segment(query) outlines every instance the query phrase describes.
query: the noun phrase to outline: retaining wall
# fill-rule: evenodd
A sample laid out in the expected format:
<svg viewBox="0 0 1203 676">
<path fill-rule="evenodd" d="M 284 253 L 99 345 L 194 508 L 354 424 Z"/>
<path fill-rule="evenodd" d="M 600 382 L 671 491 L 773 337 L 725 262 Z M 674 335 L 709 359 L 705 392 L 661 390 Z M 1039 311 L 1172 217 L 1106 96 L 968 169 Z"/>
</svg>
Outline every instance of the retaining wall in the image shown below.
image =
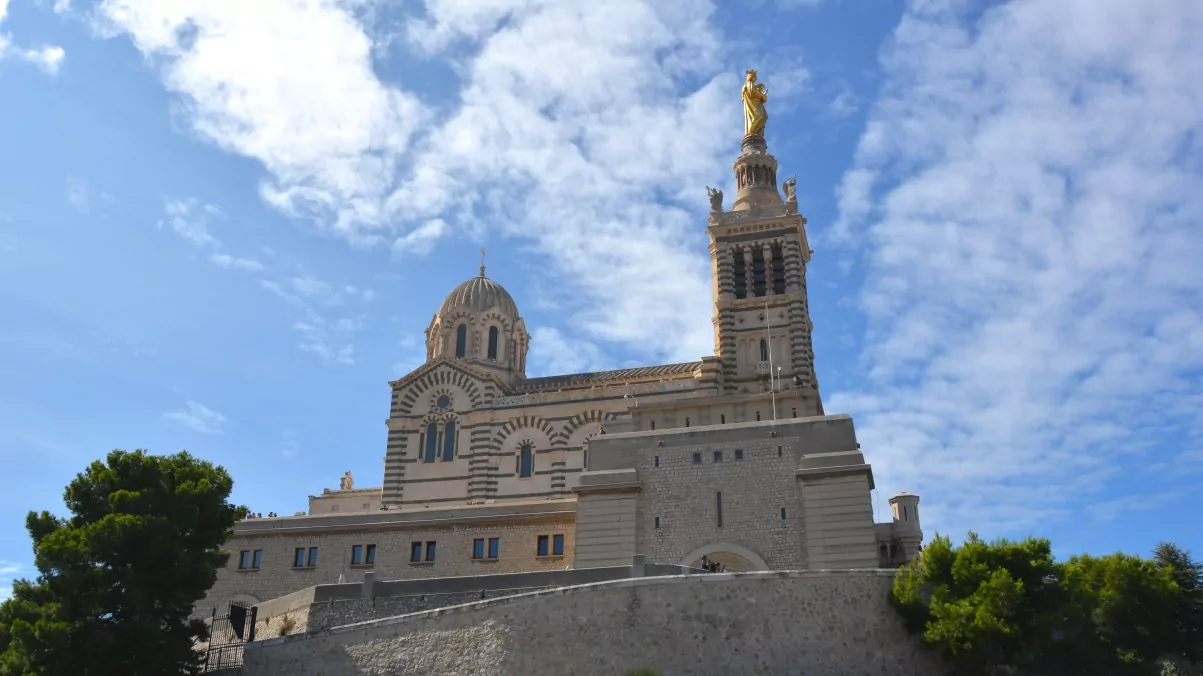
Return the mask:
<svg viewBox="0 0 1203 676">
<path fill-rule="evenodd" d="M 310 634 L 267 639 L 246 647 L 245 676 L 353 675 L 391 676 L 428 674 L 621 675 L 632 669 L 649 666 L 664 676 L 712 674 L 773 674 L 906 676 L 940 674 L 940 665 L 908 635 L 887 600 L 894 576 L 891 570 L 744 573 L 637 578 L 542 591 L 329 629 Z"/>
</svg>

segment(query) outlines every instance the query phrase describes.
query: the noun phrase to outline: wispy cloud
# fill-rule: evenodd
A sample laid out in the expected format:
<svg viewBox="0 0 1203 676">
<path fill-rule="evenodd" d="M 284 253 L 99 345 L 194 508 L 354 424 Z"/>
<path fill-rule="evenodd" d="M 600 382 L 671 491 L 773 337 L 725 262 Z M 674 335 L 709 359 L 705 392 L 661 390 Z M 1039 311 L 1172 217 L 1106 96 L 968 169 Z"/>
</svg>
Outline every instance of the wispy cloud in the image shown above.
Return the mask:
<svg viewBox="0 0 1203 676">
<path fill-rule="evenodd" d="M 305 318 L 294 325 L 301 337 L 300 349 L 315 354 L 326 360 L 346 365 L 355 365 L 355 350 L 350 338 L 363 327 L 363 318 L 342 318 L 331 322 L 311 310 Z"/>
<path fill-rule="evenodd" d="M 403 236 L 397 238 L 393 243 L 393 251 L 399 253 L 413 253 L 421 255 L 428 253 L 442 236 L 447 234 L 450 229 L 446 222 L 439 217 L 426 222 Z"/>
<path fill-rule="evenodd" d="M 114 203 L 115 199 L 110 195 L 91 186 L 87 179 L 79 177 L 67 177 L 66 190 L 68 203 L 77 211 L 86 214 L 99 204 Z"/>
<path fill-rule="evenodd" d="M 354 364 L 354 347 L 349 341 L 363 324 L 363 316 L 336 318 L 326 316 L 350 300 L 370 302 L 376 294 L 370 289 L 361 289 L 352 285 L 333 285 L 302 269 L 299 263 L 287 259 L 268 247 L 262 250 L 273 262 L 274 271 L 257 259 L 224 253 L 225 245 L 209 231 L 209 219 L 226 219 L 226 214 L 216 205 L 203 203 L 193 198 L 169 200 L 165 207 L 165 218 L 158 224 L 161 229 L 169 229 L 196 248 L 209 251 L 206 259 L 215 266 L 256 274 L 258 285 L 301 313 L 301 318 L 295 321 L 293 327 L 301 336 L 299 348 L 333 362 L 349 365 Z"/>
<path fill-rule="evenodd" d="M 856 413 L 862 441 L 886 485 L 928 494 L 927 519 L 942 530 L 964 532 L 972 519 L 984 530 L 1015 532 L 1095 500 L 1097 515 L 1111 512 L 1105 490 L 1160 441 L 1203 434 L 1203 385 L 1196 375 L 1203 364 L 1203 278 L 1197 273 L 1203 247 L 1196 230 L 1203 214 L 1203 179 L 1196 170 L 1203 127 L 1203 90 L 1180 86 L 1203 70 L 1203 53 L 1196 45 L 1203 9 L 1198 3 L 1132 3 L 1121 0 L 1001 3 L 970 19 L 954 3 L 911 2 L 883 57 L 883 97 L 873 105 L 854 165 L 840 185 L 840 225 L 820 235 L 849 247 L 863 244 L 867 279 L 860 301 L 869 323 L 864 358 L 869 374 L 865 387 L 829 394 L 828 409 Z"/>
<path fill-rule="evenodd" d="M 204 405 L 193 401 L 187 401 L 185 408 L 175 410 L 164 414 L 166 418 L 180 423 L 189 428 L 205 434 L 221 434 L 227 418 L 220 413 L 211 409 Z"/>
<path fill-rule="evenodd" d="M 209 233 L 207 216 L 221 212 L 210 205 L 202 205 L 194 198 L 168 200 L 165 209 L 165 218 L 157 223 L 160 228 L 169 228 L 192 245 L 200 247 L 212 247 L 217 248 L 221 246 L 220 242 Z"/>
<path fill-rule="evenodd" d="M 32 573 L 24 564 L 8 561 L 0 560 L 0 601 L 4 601 L 11 597 L 13 582 L 23 576 L 27 576 Z"/>
<path fill-rule="evenodd" d="M 0 61 L 10 57 L 31 63 L 50 75 L 57 74 L 65 57 L 65 52 L 61 47 L 49 45 L 36 48 L 20 47 L 14 44 L 10 36 L 0 31 Z M 8 0 L 0 0 L 0 26 L 7 19 Z"/>
<path fill-rule="evenodd" d="M 838 94 L 827 106 L 827 111 L 831 116 L 839 118 L 847 118 L 854 114 L 859 108 L 859 103 L 857 97 L 849 90 L 845 89 Z"/>
<path fill-rule="evenodd" d="M 606 356 L 598 346 L 577 336 L 567 336 L 556 328 L 546 327 L 537 327 L 532 330 L 531 345 L 537 345 L 537 349 L 532 349 L 528 375 L 537 376 L 595 371 L 614 367 L 614 363 Z"/>
<path fill-rule="evenodd" d="M 1174 491 L 1169 491 L 1148 495 L 1140 494 L 1096 502 L 1087 506 L 1088 511 L 1097 521 L 1111 521 L 1121 515 L 1159 508 L 1167 504 L 1184 497 L 1182 493 Z"/>
<path fill-rule="evenodd" d="M 240 258 L 220 253 L 214 253 L 209 256 L 210 262 L 220 267 L 239 269 L 254 272 L 260 272 L 265 269 L 264 265 L 257 260 L 244 258 Z"/>
</svg>

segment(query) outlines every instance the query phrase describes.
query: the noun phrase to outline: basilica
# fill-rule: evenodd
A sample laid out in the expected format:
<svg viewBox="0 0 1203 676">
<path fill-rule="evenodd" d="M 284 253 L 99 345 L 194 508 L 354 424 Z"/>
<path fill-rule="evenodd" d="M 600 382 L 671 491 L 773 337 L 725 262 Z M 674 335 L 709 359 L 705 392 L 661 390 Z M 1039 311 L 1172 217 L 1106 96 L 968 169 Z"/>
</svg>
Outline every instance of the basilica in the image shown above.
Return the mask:
<svg viewBox="0 0 1203 676">
<path fill-rule="evenodd" d="M 715 353 L 691 362 L 531 378 L 525 375 L 531 339 L 514 297 L 481 266 L 479 274 L 456 287 L 438 304 L 426 332 L 424 365 L 390 383 L 381 484 L 359 489 L 348 472 L 338 487 L 310 496 L 307 513 L 239 522 L 227 546 L 233 555 L 197 612 L 203 614 L 230 601 L 255 604 L 319 584 L 357 582 L 370 571 L 376 580 L 407 580 L 629 565 L 634 556 L 651 563 L 698 567 L 705 561 L 732 571 L 891 568 L 914 557 L 922 541 L 917 496 L 905 493 L 890 498 L 889 521 L 875 524 L 871 496 L 875 482 L 849 416 L 825 412 L 816 375 L 807 287 L 808 241 L 792 178 L 779 182 L 778 165 L 764 140 L 764 90 L 751 70 L 744 90 L 745 136 L 733 166 L 736 194 L 728 207 L 720 190 L 709 189 L 708 233 Z"/>
</svg>

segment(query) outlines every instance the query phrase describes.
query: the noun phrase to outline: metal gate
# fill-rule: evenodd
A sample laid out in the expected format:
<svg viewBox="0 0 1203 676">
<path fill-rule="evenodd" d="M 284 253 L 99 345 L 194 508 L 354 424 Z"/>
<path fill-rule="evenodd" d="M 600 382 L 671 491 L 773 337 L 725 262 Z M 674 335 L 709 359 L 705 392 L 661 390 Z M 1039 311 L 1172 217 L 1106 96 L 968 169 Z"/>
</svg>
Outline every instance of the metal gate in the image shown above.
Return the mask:
<svg viewBox="0 0 1203 676">
<path fill-rule="evenodd" d="M 206 672 L 243 666 L 243 649 L 246 642 L 253 641 L 258 608 L 231 602 L 227 614 L 219 616 L 215 607 L 211 618 L 209 642 L 206 649 L 201 671 Z"/>
</svg>

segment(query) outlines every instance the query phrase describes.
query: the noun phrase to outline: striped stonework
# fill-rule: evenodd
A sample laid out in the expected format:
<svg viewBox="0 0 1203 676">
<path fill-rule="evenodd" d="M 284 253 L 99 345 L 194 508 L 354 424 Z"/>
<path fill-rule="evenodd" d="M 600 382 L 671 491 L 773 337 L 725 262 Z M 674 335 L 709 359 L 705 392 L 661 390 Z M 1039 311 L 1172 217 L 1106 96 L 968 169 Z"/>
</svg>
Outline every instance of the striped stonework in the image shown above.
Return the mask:
<svg viewBox="0 0 1203 676">
<path fill-rule="evenodd" d="M 388 433 L 385 463 L 385 471 L 383 491 L 383 502 L 385 506 L 402 504 L 406 465 L 416 461 L 416 454 L 408 454 L 409 438 L 414 435 L 412 430 L 390 429 Z"/>
<path fill-rule="evenodd" d="M 495 454 L 498 448 L 493 440 L 499 428 L 495 425 L 487 424 L 473 426 L 470 437 L 469 470 L 470 474 L 467 498 L 469 502 L 477 503 L 485 501 L 495 494 L 497 483 L 495 478 L 490 478 L 490 469 L 492 465 L 496 461 Z"/>
<path fill-rule="evenodd" d="M 493 383 L 486 385 L 486 380 L 493 377 L 468 372 L 465 368 L 447 360 L 441 359 L 430 363 L 402 379 L 392 383 L 393 389 L 392 417 L 408 416 L 415 412 L 424 413 L 423 407 L 418 405 L 418 401 L 426 394 L 443 386 L 455 386 L 467 394 L 471 408 L 480 408 L 495 396 L 495 391 L 491 391 Z"/>
</svg>

